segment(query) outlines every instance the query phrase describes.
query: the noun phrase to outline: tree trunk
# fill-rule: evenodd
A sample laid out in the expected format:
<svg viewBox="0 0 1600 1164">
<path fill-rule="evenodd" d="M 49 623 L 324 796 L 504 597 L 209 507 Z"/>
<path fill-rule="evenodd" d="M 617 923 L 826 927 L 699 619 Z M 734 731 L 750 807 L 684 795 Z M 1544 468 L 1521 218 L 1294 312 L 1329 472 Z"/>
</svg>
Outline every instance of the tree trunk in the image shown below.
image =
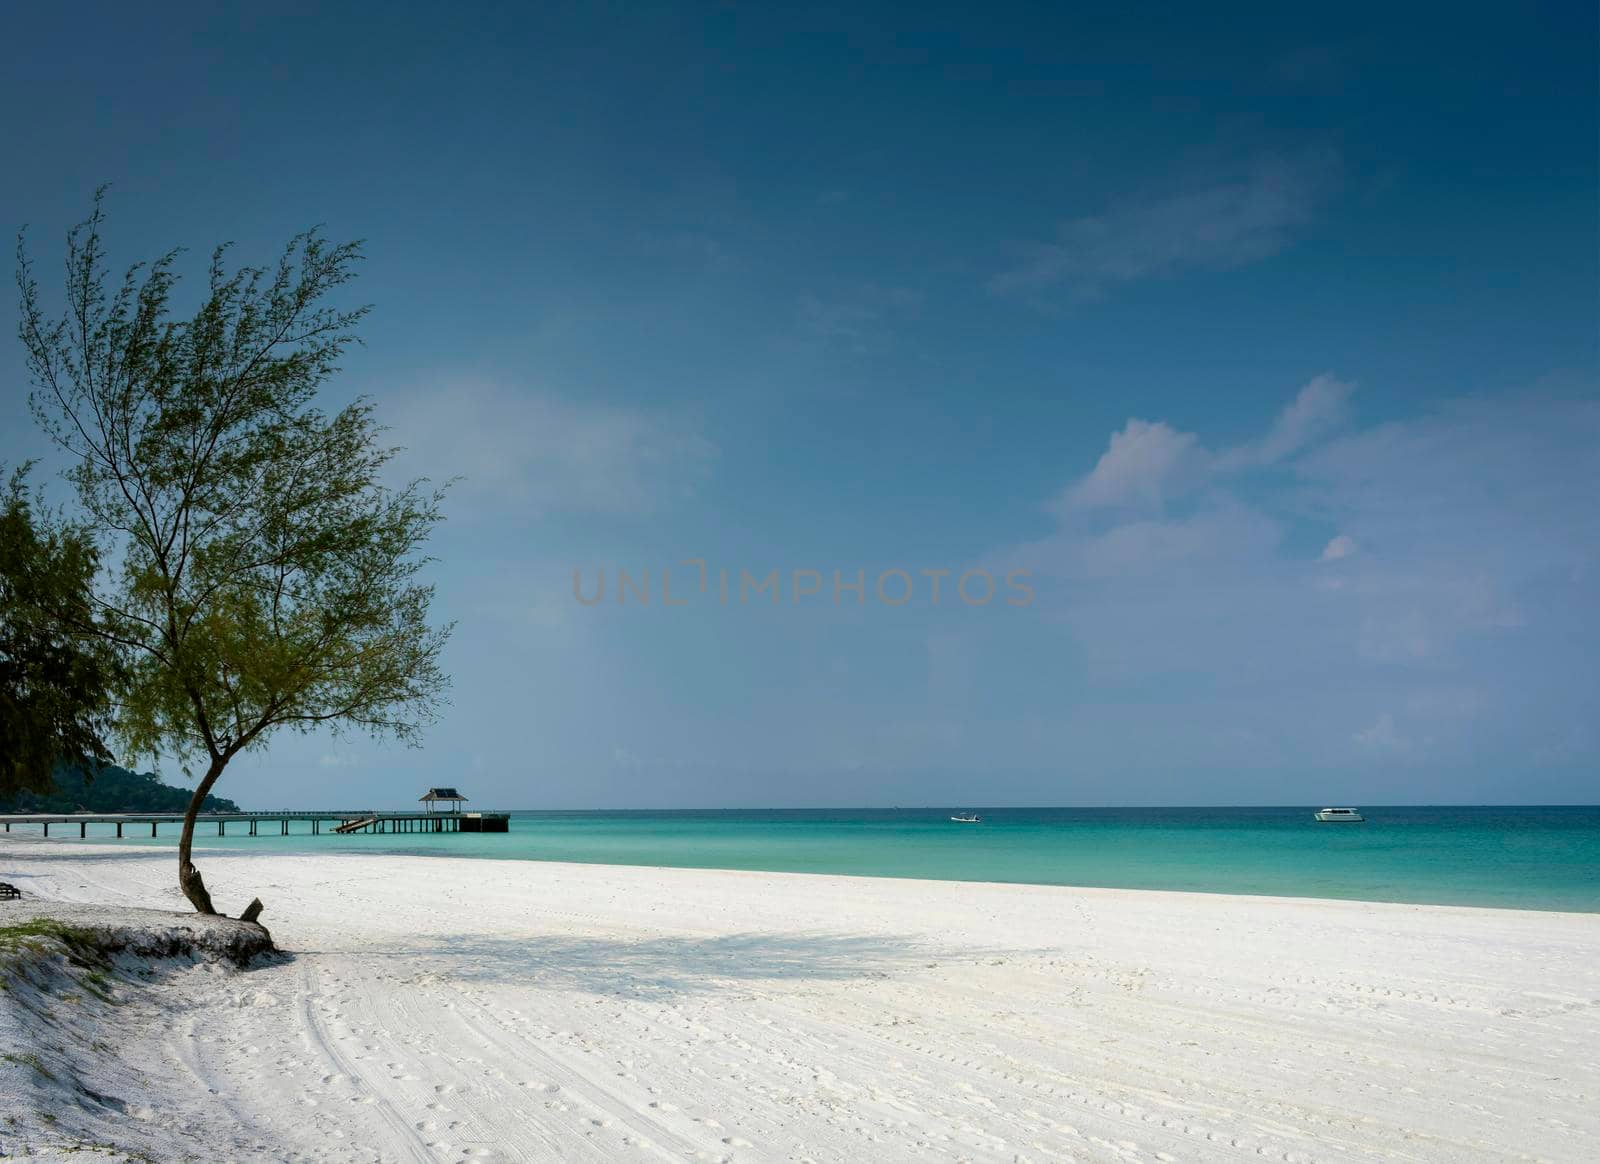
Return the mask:
<svg viewBox="0 0 1600 1164">
<path fill-rule="evenodd" d="M 198 813 L 206 797 L 220 776 L 227 762 L 228 756 L 214 757 L 205 776 L 195 790 L 185 813 L 179 848 L 179 884 L 185 895 L 199 913 L 213 915 L 217 913 L 199 872 L 192 863 L 191 856 L 192 839 Z"/>
</svg>

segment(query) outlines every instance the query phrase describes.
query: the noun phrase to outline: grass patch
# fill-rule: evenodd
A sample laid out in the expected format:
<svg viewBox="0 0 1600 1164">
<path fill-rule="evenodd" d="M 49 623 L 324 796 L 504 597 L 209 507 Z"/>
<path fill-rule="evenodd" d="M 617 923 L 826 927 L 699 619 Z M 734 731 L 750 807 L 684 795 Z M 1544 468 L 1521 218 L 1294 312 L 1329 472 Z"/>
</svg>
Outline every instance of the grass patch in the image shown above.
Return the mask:
<svg viewBox="0 0 1600 1164">
<path fill-rule="evenodd" d="M 20 924 L 0 927 L 0 988 L 11 989 L 6 979 L 16 976 L 31 980 L 30 965 L 35 959 L 57 955 L 64 957 L 82 987 L 97 998 L 108 1003 L 114 1003 L 109 972 L 111 963 L 103 938 L 92 929 L 70 925 L 44 918 L 37 918 Z M 78 1001 L 75 997 L 65 1001 Z"/>
<path fill-rule="evenodd" d="M 92 1153 L 98 1155 L 118 1156 L 128 1161 L 139 1162 L 139 1164 L 160 1164 L 155 1158 L 143 1152 L 118 1147 L 114 1145 L 85 1141 L 81 1141 L 54 1147 L 54 1151 L 63 1154 Z"/>
<path fill-rule="evenodd" d="M 38 918 L 18 925 L 0 927 L 0 953 L 15 952 L 46 952 L 49 948 L 48 943 L 53 940 L 66 947 L 69 953 L 90 964 L 101 964 L 105 961 L 96 932 L 88 928 L 71 926 L 51 919 Z"/>
<path fill-rule="evenodd" d="M 0 1053 L 0 1057 L 15 1064 L 28 1067 L 47 1080 L 54 1082 L 56 1077 L 43 1063 L 37 1054 L 29 1052 L 21 1054 Z"/>
<path fill-rule="evenodd" d="M 118 1004 L 113 994 L 110 976 L 103 969 L 93 968 L 85 971 L 80 977 L 80 982 L 83 987 L 101 1001 L 112 1004 Z"/>
</svg>

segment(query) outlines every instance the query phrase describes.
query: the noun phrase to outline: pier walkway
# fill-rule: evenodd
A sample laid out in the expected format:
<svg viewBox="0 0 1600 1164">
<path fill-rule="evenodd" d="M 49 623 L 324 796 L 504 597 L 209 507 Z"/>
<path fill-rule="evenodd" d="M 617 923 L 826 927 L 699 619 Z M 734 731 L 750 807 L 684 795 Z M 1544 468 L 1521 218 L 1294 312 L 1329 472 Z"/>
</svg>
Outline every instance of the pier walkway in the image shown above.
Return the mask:
<svg viewBox="0 0 1600 1164">
<path fill-rule="evenodd" d="M 215 823 L 217 836 L 224 836 L 229 824 L 248 829 L 244 835 L 320 835 L 326 823 L 334 833 L 404 833 L 509 832 L 509 814 L 502 812 L 351 811 L 283 810 L 255 812 L 201 813 L 196 817 L 196 831 Z M 87 838 L 89 824 L 115 826 L 115 837 L 125 837 L 125 829 L 149 827 L 151 837 L 157 837 L 160 825 L 182 827 L 183 813 L 88 813 L 68 814 L 0 814 L 6 834 L 16 826 L 40 827 L 44 836 L 50 836 L 52 825 L 61 830 L 77 826 L 78 838 Z M 303 824 L 304 828 L 291 830 L 291 824 Z"/>
</svg>

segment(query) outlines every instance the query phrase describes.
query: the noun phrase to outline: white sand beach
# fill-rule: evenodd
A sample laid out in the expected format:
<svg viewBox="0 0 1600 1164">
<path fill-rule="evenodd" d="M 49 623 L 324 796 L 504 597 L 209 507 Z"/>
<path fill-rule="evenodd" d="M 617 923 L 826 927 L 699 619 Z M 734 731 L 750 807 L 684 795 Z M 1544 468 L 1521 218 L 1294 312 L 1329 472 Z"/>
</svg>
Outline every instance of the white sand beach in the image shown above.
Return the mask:
<svg viewBox="0 0 1600 1164">
<path fill-rule="evenodd" d="M 211 964 L 178 967 L 147 984 L 121 986 L 115 1024 L 100 1024 L 101 1073 L 121 1107 L 99 1134 L 158 1160 L 1007 1160 L 1592 1160 L 1600 1156 L 1600 916 L 1149 892 L 370 855 L 264 855 L 208 851 L 199 860 L 220 906 L 232 913 L 259 893 L 275 939 L 293 958 L 242 972 Z M 8 839 L 0 843 L 0 875 L 32 897 L 180 909 L 171 851 Z M 93 1118 L 77 1110 L 57 1113 L 55 1129 Z"/>
</svg>

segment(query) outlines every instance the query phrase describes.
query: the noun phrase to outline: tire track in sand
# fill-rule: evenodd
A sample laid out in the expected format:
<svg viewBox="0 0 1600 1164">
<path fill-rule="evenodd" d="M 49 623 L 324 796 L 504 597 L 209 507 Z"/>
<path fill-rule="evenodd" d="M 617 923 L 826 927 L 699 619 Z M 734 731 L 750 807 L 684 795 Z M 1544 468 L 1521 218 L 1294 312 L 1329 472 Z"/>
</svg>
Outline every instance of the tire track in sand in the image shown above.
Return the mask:
<svg viewBox="0 0 1600 1164">
<path fill-rule="evenodd" d="M 299 1010 L 301 1032 L 308 1044 L 328 1062 L 336 1073 L 348 1078 L 355 1087 L 371 1096 L 373 1102 L 367 1105 L 388 1125 L 394 1136 L 393 1143 L 385 1147 L 398 1150 L 403 1158 L 421 1164 L 432 1164 L 437 1159 L 410 1121 L 397 1109 L 391 1098 L 366 1075 L 360 1071 L 338 1051 L 335 1039 L 331 1039 L 314 1011 L 314 1001 L 323 996 L 318 988 L 318 971 L 308 959 Z"/>
<path fill-rule="evenodd" d="M 459 989 L 455 992 L 462 1002 L 454 1011 L 459 1022 L 484 1044 L 506 1056 L 496 1064 L 503 1075 L 513 1062 L 555 1083 L 563 1095 L 591 1109 L 629 1132 L 635 1146 L 665 1160 L 727 1158 L 731 1149 L 722 1143 L 704 1144 L 685 1139 L 659 1121 L 638 1110 L 593 1077 L 544 1050 L 519 1033 L 508 1029 L 483 1005 Z"/>
</svg>

